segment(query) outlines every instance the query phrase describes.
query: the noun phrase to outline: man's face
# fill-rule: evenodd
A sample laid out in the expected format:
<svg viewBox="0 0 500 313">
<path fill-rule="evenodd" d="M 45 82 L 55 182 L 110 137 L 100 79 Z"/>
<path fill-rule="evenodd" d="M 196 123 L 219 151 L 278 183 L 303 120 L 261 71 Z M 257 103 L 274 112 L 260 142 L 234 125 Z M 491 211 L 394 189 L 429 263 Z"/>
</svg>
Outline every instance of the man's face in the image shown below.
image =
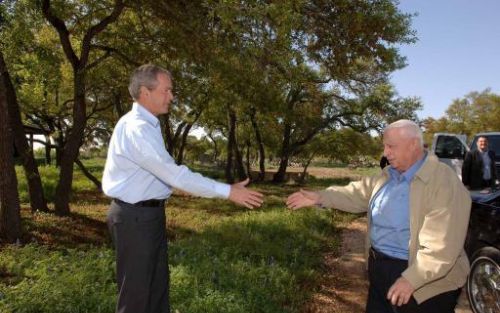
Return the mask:
<svg viewBox="0 0 500 313">
<path fill-rule="evenodd" d="M 401 128 L 391 128 L 384 132 L 383 138 L 384 150 L 384 154 L 389 161 L 391 166 L 400 172 L 404 172 L 416 162 L 421 155 L 422 151 L 419 147 L 418 138 L 408 138 L 403 129 Z"/>
<path fill-rule="evenodd" d="M 477 148 L 481 151 L 486 151 L 488 148 L 488 142 L 487 138 L 483 137 L 479 137 L 477 143 Z"/>
<path fill-rule="evenodd" d="M 158 84 L 155 89 L 150 90 L 145 87 L 140 87 L 143 88 L 142 94 L 145 98 L 144 101 L 151 113 L 157 116 L 161 114 L 166 114 L 169 110 L 169 106 L 174 97 L 172 91 L 172 82 L 169 76 L 165 74 L 158 74 L 157 77 Z"/>
</svg>

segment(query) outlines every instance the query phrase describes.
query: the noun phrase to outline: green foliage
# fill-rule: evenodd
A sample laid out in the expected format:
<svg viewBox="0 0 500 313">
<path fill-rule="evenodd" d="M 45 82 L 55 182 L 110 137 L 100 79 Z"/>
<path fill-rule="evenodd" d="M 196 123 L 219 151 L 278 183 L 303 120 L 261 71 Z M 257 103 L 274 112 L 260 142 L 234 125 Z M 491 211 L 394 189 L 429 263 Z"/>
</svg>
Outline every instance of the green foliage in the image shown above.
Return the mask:
<svg viewBox="0 0 500 313">
<path fill-rule="evenodd" d="M 84 251 L 73 249 L 57 251 L 52 251 L 42 246 L 29 245 L 22 247 L 11 246 L 4 249 L 0 255 L 0 270 L 4 275 L 8 274 L 9 279 L 0 281 L 0 311 L 4 313 L 53 312 L 68 313 L 75 312 L 102 313 L 113 312 L 116 289 L 113 276 L 114 270 L 113 255 L 110 250 L 102 248 L 95 248 Z"/>
<path fill-rule="evenodd" d="M 340 0 L 334 3 L 318 1 L 298 1 L 274 3 L 259 1 L 157 1 L 144 0 L 130 2 L 117 20 L 93 38 L 84 81 L 78 81 L 78 85 L 85 86 L 86 112 L 86 128 L 81 141 L 88 148 L 107 141 L 117 118 L 126 111 L 131 102 L 126 87 L 131 68 L 143 63 L 152 62 L 168 68 L 174 76 L 176 99 L 168 118 L 173 131 L 194 122 L 209 132 L 228 137 L 227 112 L 234 111 L 237 117 L 236 133 L 241 150 L 247 143 L 254 151 L 258 145 L 249 115 L 264 134 L 261 139 L 266 155 L 280 156 L 284 150 L 292 158 L 323 130 L 344 125 L 378 128 L 389 119 L 411 115 L 418 109 L 418 100 L 397 98 L 395 92 L 385 83 L 390 72 L 404 66 L 404 58 L 399 55 L 395 45 L 414 42 L 415 38 L 410 26 L 412 16 L 400 11 L 393 0 L 361 1 Z M 52 131 L 53 137 L 62 148 L 72 128 L 71 108 L 74 104 L 74 82 L 73 70 L 61 46 L 59 35 L 42 14 L 40 2 L 27 0 L 11 1 L 1 8 L 5 22 L 0 29 L 0 43 L 5 49 L 6 61 L 13 79 L 23 114 L 31 121 Z M 64 22 L 71 34 L 71 44 L 77 56 L 82 53 L 84 33 L 110 12 L 115 1 L 82 1 L 57 1 L 51 3 L 52 12 Z M 224 146 L 210 147 L 207 143 L 196 145 L 191 141 L 186 149 L 186 159 L 225 158 Z M 89 148 L 87 155 L 96 156 Z"/>
<path fill-rule="evenodd" d="M 374 137 L 367 133 L 358 132 L 350 128 L 343 128 L 336 130 L 326 130 L 313 139 L 298 155 L 298 159 L 304 163 L 308 160 L 314 158 L 327 158 L 331 160 L 345 164 L 360 166 L 369 166 L 378 162 L 379 157 L 382 155 L 382 144 L 379 137 Z"/>
<path fill-rule="evenodd" d="M 431 143 L 433 134 L 437 132 L 445 132 L 465 134 L 470 140 L 477 133 L 481 132 L 496 131 L 500 131 L 500 95 L 493 93 L 489 88 L 481 92 L 471 92 L 462 98 L 454 100 L 450 105 L 446 111 L 446 115 L 439 119 L 428 118 L 422 122 L 426 130 L 424 135 L 425 141 L 429 144 Z"/>
</svg>

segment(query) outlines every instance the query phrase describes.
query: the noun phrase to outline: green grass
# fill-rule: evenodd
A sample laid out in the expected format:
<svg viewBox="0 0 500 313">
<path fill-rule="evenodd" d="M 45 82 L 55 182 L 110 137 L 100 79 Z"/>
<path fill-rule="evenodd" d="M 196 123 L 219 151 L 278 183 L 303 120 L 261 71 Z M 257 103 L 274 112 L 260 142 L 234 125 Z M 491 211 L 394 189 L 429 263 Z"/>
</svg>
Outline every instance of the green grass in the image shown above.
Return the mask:
<svg viewBox="0 0 500 313">
<path fill-rule="evenodd" d="M 102 248 L 95 248 L 84 251 L 73 249 L 50 250 L 43 246 L 37 245 L 27 245 L 23 247 L 8 247 L 1 252 L 0 259 L 0 267 L 4 275 L 8 273 L 10 277 L 0 285 L 0 312 L 13 312 L 19 313 L 30 312 L 94 312 L 98 313 L 113 312 L 115 288 L 113 274 L 113 259 L 111 250 Z"/>
<path fill-rule="evenodd" d="M 52 165 L 39 165 L 38 168 L 42 181 L 45 196 L 48 202 L 54 202 L 55 193 L 59 176 L 59 169 Z M 95 185 L 91 181 L 87 179 L 76 165 L 74 167 L 74 175 L 72 185 L 74 194 L 84 193 L 95 189 Z M 21 203 L 29 203 L 29 196 L 25 174 L 22 166 L 16 166 L 16 175 L 18 179 L 18 184 L 19 196 Z M 104 159 L 89 159 L 87 160 L 82 160 L 82 162 L 90 172 L 100 180 L 102 176 L 102 172 L 104 168 Z"/>
<path fill-rule="evenodd" d="M 264 183 L 251 186 L 267 195 L 264 206 L 256 210 L 248 210 L 219 199 L 202 199 L 180 194 L 173 195 L 167 206 L 167 232 L 169 239 L 169 260 L 171 276 L 170 294 L 173 312 L 186 313 L 261 313 L 299 313 L 319 284 L 322 276 L 322 254 L 338 250 L 340 229 L 355 216 L 334 211 L 311 209 L 292 211 L 285 209 L 284 201 L 287 195 L 297 190 L 299 186 Z M 94 191 L 94 187 L 76 168 L 71 216 L 61 218 L 49 213 L 31 214 L 26 206 L 22 212 L 24 229 L 23 242 L 28 244 L 4 246 L 0 253 L 0 313 L 32 313 L 113 312 L 116 299 L 116 288 L 114 280 L 114 254 L 108 237 L 105 221 L 108 199 Z M 49 167 L 41 169 L 44 186 L 49 191 L 56 180 L 57 170 Z M 324 180 L 311 180 L 305 188 L 318 189 L 333 183 L 345 184 L 349 179 L 340 181 Z M 99 160 L 87 160 L 86 166 L 99 177 L 104 163 Z"/>
</svg>

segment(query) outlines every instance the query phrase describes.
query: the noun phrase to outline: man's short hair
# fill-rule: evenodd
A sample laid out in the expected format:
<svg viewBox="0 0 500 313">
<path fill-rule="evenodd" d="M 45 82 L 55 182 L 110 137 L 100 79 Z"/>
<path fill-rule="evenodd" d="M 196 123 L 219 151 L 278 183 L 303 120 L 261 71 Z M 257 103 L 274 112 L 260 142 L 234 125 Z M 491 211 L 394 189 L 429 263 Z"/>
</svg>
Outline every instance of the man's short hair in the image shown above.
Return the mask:
<svg viewBox="0 0 500 313">
<path fill-rule="evenodd" d="M 143 86 L 152 91 L 158 84 L 157 76 L 160 74 L 166 74 L 171 80 L 171 76 L 170 72 L 163 68 L 153 64 L 145 64 L 135 69 L 131 76 L 128 88 L 129 92 L 133 99 L 137 101 L 140 95 L 140 88 Z"/>
<path fill-rule="evenodd" d="M 408 138 L 416 138 L 419 142 L 421 147 L 423 148 L 423 135 L 422 131 L 418 125 L 414 122 L 409 120 L 403 119 L 402 119 L 388 125 L 385 129 L 384 132 L 390 129 L 400 128 Z"/>
</svg>

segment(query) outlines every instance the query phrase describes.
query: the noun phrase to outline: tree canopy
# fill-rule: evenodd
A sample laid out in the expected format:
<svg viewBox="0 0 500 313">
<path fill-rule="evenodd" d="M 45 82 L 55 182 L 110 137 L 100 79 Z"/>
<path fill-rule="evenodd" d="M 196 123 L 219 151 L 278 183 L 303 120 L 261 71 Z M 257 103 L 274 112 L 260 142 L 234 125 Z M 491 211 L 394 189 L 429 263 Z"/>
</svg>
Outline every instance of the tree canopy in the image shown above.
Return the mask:
<svg viewBox="0 0 500 313">
<path fill-rule="evenodd" d="M 214 138 L 214 155 L 224 157 L 227 181 L 248 176 L 250 159 L 259 159 L 259 171 L 264 171 L 265 157 L 273 157 L 279 160 L 280 165 L 274 181 L 282 181 L 290 159 L 299 154 L 319 135 L 348 127 L 360 132 L 379 130 L 387 123 L 397 118 L 413 118 L 420 107 L 419 98 L 400 98 L 388 82 L 389 74 L 405 65 L 405 58 L 398 53 L 397 45 L 413 43 L 416 38 L 410 26 L 412 16 L 399 11 L 396 1 L 341 0 L 337 1 L 303 0 L 274 2 L 248 1 L 179 0 L 155 1 L 148 0 L 134 1 L 121 0 L 49 1 L 20 0 L 1 2 L 3 26 L 0 30 L 0 44 L 17 93 L 23 118 L 43 128 L 57 142 L 47 147 L 57 149 L 57 163 L 61 168 L 56 208 L 60 214 L 68 214 L 73 163 L 78 162 L 79 150 L 87 145 L 106 143 L 117 120 L 132 104 L 127 91 L 128 75 L 138 65 L 151 62 L 169 69 L 173 73 L 176 97 L 170 113 L 162 120 L 168 149 L 180 164 L 183 160 L 190 130 L 199 125 Z"/>
<path fill-rule="evenodd" d="M 475 91 L 469 93 L 462 98 L 455 99 L 447 108 L 445 116 L 438 119 L 428 118 L 423 121 L 425 129 L 425 136 L 426 142 L 431 143 L 433 134 L 437 132 L 446 132 L 463 134 L 467 135 L 467 138 L 472 138 L 476 133 L 494 131 L 500 131 L 500 95 L 492 93 L 490 89 L 486 89 L 480 92 Z"/>
</svg>

